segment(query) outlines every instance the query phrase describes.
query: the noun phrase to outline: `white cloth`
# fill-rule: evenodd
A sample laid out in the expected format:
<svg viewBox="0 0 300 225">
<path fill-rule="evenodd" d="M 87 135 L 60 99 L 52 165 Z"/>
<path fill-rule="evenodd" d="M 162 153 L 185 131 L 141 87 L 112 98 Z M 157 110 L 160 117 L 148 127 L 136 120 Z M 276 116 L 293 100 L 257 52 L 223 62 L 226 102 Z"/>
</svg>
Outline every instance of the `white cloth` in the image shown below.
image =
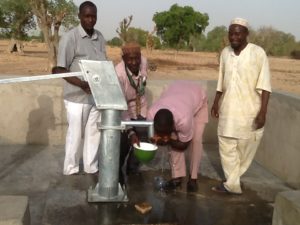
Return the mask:
<svg viewBox="0 0 300 225">
<path fill-rule="evenodd" d="M 219 142 L 219 151 L 220 153 L 222 166 L 226 180 L 224 183 L 224 187 L 229 191 L 235 193 L 242 193 L 240 182 L 240 178 L 247 170 L 251 164 L 261 140 L 263 133 L 263 129 L 259 129 L 251 133 L 251 137 L 248 139 L 240 139 L 218 136 Z"/>
<path fill-rule="evenodd" d="M 221 54 L 220 61 L 219 79 L 218 80 L 217 91 L 222 92 L 222 97 L 220 101 L 218 131 L 218 135 L 236 138 L 248 139 L 255 128 L 254 120 L 260 110 L 261 104 L 261 95 L 262 89 L 271 93 L 270 75 L 268 59 L 263 49 L 256 45 L 249 43 L 241 52 L 239 56 L 235 55 L 233 49 L 229 46 L 224 49 Z"/>
<path fill-rule="evenodd" d="M 100 122 L 101 118 L 100 112 L 95 106 L 88 104 L 75 103 L 65 100 L 64 101 L 67 114 L 67 120 L 69 125 L 67 130 L 65 150 L 65 156 L 63 174 L 68 175 L 73 174 L 79 172 L 79 161 L 82 153 L 83 157 L 83 165 L 85 173 L 94 173 L 98 171 L 98 149 L 100 141 L 100 133 L 97 127 L 97 122 Z M 83 150 L 81 149 L 83 144 Z"/>
</svg>

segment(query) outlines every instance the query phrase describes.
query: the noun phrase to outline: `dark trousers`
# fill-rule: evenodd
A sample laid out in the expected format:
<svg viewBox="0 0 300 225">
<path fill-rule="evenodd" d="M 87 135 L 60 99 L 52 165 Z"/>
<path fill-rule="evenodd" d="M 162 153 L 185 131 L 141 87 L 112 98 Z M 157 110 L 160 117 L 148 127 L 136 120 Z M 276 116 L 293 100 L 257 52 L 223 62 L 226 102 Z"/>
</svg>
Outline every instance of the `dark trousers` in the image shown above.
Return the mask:
<svg viewBox="0 0 300 225">
<path fill-rule="evenodd" d="M 132 148 L 129 138 L 128 140 L 128 135 L 126 131 L 122 131 L 124 132 L 121 132 L 120 149 L 119 173 L 119 181 L 122 187 L 124 185 L 126 177 L 128 174 L 137 173 L 140 165 L 140 163 L 136 158 L 134 155 L 133 148 L 130 152 L 131 146 Z M 145 128 L 136 127 L 135 130 L 141 142 L 142 141 L 146 141 L 148 140 L 147 135 L 148 130 Z M 127 156 L 128 157 L 127 162 L 125 161 Z"/>
</svg>

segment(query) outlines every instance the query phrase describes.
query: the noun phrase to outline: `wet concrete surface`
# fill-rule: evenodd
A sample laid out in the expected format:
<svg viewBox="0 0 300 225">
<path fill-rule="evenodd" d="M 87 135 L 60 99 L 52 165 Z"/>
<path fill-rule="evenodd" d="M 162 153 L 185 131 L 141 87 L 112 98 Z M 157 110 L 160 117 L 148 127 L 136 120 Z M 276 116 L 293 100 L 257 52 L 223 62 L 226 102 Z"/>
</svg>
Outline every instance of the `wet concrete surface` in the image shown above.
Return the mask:
<svg viewBox="0 0 300 225">
<path fill-rule="evenodd" d="M 92 225 L 105 224 L 159 224 L 202 225 L 231 225 L 235 224 L 252 225 L 266 225 L 271 224 L 272 212 L 273 208 L 269 203 L 259 198 L 255 192 L 246 189 L 244 195 L 232 195 L 215 193 L 210 190 L 212 186 L 218 184 L 217 181 L 201 176 L 199 180 L 199 189 L 197 193 L 187 193 L 185 184 L 180 188 L 175 191 L 166 192 L 157 190 L 154 185 L 154 177 L 160 175 L 168 178 L 169 170 L 162 174 L 158 171 L 148 171 L 130 175 L 128 182 L 128 191 L 129 203 L 87 203 L 86 198 L 86 191 L 89 185 L 95 185 L 97 177 L 90 175 L 68 176 L 52 186 L 47 194 L 43 222 L 43 224 L 52 224 L 59 225 L 70 224 L 79 225 L 88 224 Z M 141 214 L 135 209 L 134 204 L 142 202 L 148 202 L 153 208 L 148 214 Z"/>
<path fill-rule="evenodd" d="M 222 176 L 218 176 L 222 173 L 218 156 L 214 146 L 207 146 L 203 158 L 198 182 L 199 190 L 195 193 L 187 193 L 186 188 L 186 180 L 177 191 L 164 192 L 155 188 L 154 177 L 159 176 L 169 179 L 170 173 L 168 169 L 158 169 L 162 164 L 154 160 L 152 165 L 143 165 L 138 173 L 130 174 L 128 178 L 128 193 L 129 203 L 87 203 L 87 191 L 89 187 L 94 187 L 98 180 L 98 175 L 84 175 L 62 176 L 63 155 L 64 156 L 63 146 L 46 147 L 42 146 L 1 146 L 0 151 L 0 195 L 28 195 L 32 225 L 93 225 L 108 224 L 112 225 L 135 224 L 146 224 L 209 225 L 271 225 L 273 208 L 272 201 L 262 198 L 257 189 L 259 181 L 263 182 L 260 176 L 264 174 L 256 163 L 244 180 L 245 184 L 243 195 L 233 195 L 216 193 L 211 191 L 211 187 L 220 183 Z M 148 214 L 141 214 L 135 209 L 134 204 L 147 201 L 153 208 Z M 281 184 L 276 186 L 270 182 L 276 178 L 268 174 L 268 181 L 264 177 L 264 181 L 271 184 L 264 192 L 272 192 L 270 187 L 282 189 Z M 162 158 L 158 153 L 157 158 Z M 259 177 L 257 182 L 254 177 Z M 265 189 L 265 185 L 260 188 Z"/>
</svg>

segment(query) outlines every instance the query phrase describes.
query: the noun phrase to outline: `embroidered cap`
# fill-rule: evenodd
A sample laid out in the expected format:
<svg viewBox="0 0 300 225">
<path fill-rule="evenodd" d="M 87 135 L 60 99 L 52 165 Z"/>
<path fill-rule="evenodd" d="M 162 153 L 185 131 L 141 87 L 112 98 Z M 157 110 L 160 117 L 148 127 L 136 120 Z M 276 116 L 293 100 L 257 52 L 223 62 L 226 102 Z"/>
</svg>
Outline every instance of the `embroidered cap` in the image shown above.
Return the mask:
<svg viewBox="0 0 300 225">
<path fill-rule="evenodd" d="M 248 29 L 249 28 L 249 24 L 247 20 L 242 18 L 235 18 L 232 20 L 231 21 L 230 25 L 237 24 L 235 25 L 240 25 L 246 27 Z"/>
<path fill-rule="evenodd" d="M 141 49 L 139 44 L 134 42 L 129 42 L 131 43 L 127 43 L 122 47 L 122 51 L 123 55 L 134 52 L 141 52 Z"/>
</svg>

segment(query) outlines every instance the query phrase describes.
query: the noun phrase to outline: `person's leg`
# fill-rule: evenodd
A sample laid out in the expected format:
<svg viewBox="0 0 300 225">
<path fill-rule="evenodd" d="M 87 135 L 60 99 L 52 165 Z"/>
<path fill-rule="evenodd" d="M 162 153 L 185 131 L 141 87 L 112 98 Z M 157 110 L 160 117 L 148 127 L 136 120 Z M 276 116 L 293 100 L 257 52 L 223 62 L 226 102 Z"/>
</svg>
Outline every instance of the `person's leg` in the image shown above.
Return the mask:
<svg viewBox="0 0 300 225">
<path fill-rule="evenodd" d="M 201 158 L 202 156 L 203 146 L 202 142 L 203 138 L 203 134 L 206 123 L 208 119 L 208 108 L 207 101 L 205 100 L 199 111 L 198 111 L 194 117 L 194 130 L 193 137 L 189 151 L 190 173 L 189 180 L 187 184 L 187 190 L 190 191 L 197 191 L 197 181 Z"/>
<path fill-rule="evenodd" d="M 101 116 L 100 111 L 94 106 L 90 106 L 92 105 L 85 104 L 84 109 L 84 116 L 88 115 L 86 125 L 85 127 L 83 153 L 83 157 L 84 171 L 87 173 L 94 173 L 98 171 L 98 150 L 100 142 L 100 132 L 97 127 L 97 122 L 100 122 L 101 118 Z"/>
<path fill-rule="evenodd" d="M 201 158 L 202 156 L 203 146 L 202 142 L 203 138 L 203 134 L 205 126 L 205 123 L 201 123 L 201 122 L 195 124 L 194 133 L 192 141 L 190 148 L 189 156 L 190 166 L 190 175 L 191 179 L 197 179 L 200 165 Z"/>
<path fill-rule="evenodd" d="M 169 155 L 169 161 L 171 169 L 171 180 L 167 181 L 165 185 L 165 189 L 168 190 L 173 190 L 180 186 L 181 186 L 182 178 L 186 176 L 186 170 L 185 157 L 185 153 L 183 152 L 176 151 L 172 149 L 171 149 L 168 151 Z"/>
<path fill-rule="evenodd" d="M 208 109 L 207 100 L 204 100 L 203 103 L 198 111 L 194 116 L 193 137 L 190 148 L 189 156 L 190 166 L 190 178 L 193 179 L 197 179 L 202 155 L 203 147 L 202 141 L 203 139 L 203 134 L 205 126 L 208 120 Z"/>
<path fill-rule="evenodd" d="M 185 153 L 183 152 L 176 151 L 172 149 L 169 152 L 169 161 L 171 168 L 172 175 L 171 173 L 172 178 L 186 177 L 186 168 L 185 157 Z"/>
<path fill-rule="evenodd" d="M 138 172 L 139 171 L 140 163 L 138 159 L 135 156 L 133 151 L 132 150 L 129 154 L 127 162 L 127 172 L 128 174 L 132 173 L 133 174 Z M 146 127 L 134 127 L 134 129 L 141 142 L 147 142 L 149 141 L 148 134 L 148 128 Z M 143 121 L 146 119 L 141 117 L 138 119 L 132 119 L 130 120 L 137 121 Z M 131 146 L 131 144 L 129 144 L 129 149 Z"/>
<path fill-rule="evenodd" d="M 191 145 L 189 151 L 190 173 L 189 180 L 187 184 L 187 187 L 188 191 L 197 191 L 198 187 L 197 188 L 197 183 L 198 173 L 200 165 L 202 155 L 203 147 L 202 141 L 203 133 L 205 127 L 205 123 L 196 123 L 195 126 L 194 133 Z"/>
<path fill-rule="evenodd" d="M 137 173 L 139 170 L 140 165 L 140 161 L 136 158 L 133 151 L 132 150 L 129 154 L 127 169 L 128 173 Z M 148 128 L 146 127 L 135 127 L 136 134 L 138 135 L 140 141 L 143 142 L 149 142 L 148 132 Z"/>
<path fill-rule="evenodd" d="M 219 140 L 219 149 L 221 160 L 222 166 L 226 180 L 223 184 L 227 191 L 234 193 L 242 193 L 242 191 L 240 185 L 240 160 L 238 150 L 237 152 L 238 139 L 231 138 L 219 136 L 218 138 Z"/>
<path fill-rule="evenodd" d="M 68 127 L 66 137 L 65 151 L 65 155 L 63 173 L 65 175 L 69 175 L 80 172 L 79 171 L 79 158 L 80 158 L 79 154 L 81 151 L 82 126 L 82 112 L 83 108 L 81 103 L 75 103 L 64 100 L 67 115 Z"/>
<path fill-rule="evenodd" d="M 127 132 L 126 131 L 122 131 L 121 134 L 120 147 L 120 151 L 119 168 L 119 181 L 122 187 L 126 182 L 127 176 L 127 164 L 126 159 L 131 146 L 129 145 L 128 136 Z"/>
<path fill-rule="evenodd" d="M 261 141 L 261 139 L 263 135 L 263 129 L 259 129 L 259 130 L 253 132 L 252 138 L 244 140 L 240 140 L 238 146 L 237 150 L 238 150 L 240 161 L 240 170 L 239 175 L 241 176 L 247 171 L 251 164 L 253 160 L 259 145 Z"/>
</svg>

